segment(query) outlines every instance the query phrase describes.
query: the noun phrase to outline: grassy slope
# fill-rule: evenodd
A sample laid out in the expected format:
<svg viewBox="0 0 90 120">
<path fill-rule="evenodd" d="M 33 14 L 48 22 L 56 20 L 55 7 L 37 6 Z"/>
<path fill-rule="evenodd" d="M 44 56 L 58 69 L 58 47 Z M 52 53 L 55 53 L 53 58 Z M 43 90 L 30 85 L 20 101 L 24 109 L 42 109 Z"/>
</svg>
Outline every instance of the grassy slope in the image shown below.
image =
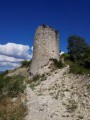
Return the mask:
<svg viewBox="0 0 90 120">
<path fill-rule="evenodd" d="M 22 71 L 24 70 L 22 69 L 27 70 L 23 68 L 21 69 L 22 68 L 18 68 L 18 69 L 11 71 L 6 72 L 2 74 L 0 74 L 0 120 L 23 120 L 24 116 L 25 116 L 26 106 L 24 104 L 25 99 L 26 101 L 26 96 L 24 95 L 24 91 L 26 86 L 24 82 L 25 80 L 25 76 L 22 76 L 20 72 L 21 71 Z M 8 75 L 10 76 L 7 76 Z"/>
</svg>

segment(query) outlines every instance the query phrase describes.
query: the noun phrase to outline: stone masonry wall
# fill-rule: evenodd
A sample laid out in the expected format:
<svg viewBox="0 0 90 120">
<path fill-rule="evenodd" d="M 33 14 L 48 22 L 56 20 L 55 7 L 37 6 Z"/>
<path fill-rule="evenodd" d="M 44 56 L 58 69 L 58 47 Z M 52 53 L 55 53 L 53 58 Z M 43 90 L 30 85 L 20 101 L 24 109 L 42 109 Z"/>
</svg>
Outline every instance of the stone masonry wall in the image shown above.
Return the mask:
<svg viewBox="0 0 90 120">
<path fill-rule="evenodd" d="M 58 31 L 57 31 L 46 25 L 41 25 L 43 26 L 39 26 L 36 31 L 35 34 L 34 43 L 33 56 L 31 65 L 30 69 L 30 73 L 34 75 L 38 73 L 39 69 L 40 69 L 44 66 L 49 62 L 49 59 L 54 58 L 58 60 L 59 60 L 59 35 Z"/>
</svg>

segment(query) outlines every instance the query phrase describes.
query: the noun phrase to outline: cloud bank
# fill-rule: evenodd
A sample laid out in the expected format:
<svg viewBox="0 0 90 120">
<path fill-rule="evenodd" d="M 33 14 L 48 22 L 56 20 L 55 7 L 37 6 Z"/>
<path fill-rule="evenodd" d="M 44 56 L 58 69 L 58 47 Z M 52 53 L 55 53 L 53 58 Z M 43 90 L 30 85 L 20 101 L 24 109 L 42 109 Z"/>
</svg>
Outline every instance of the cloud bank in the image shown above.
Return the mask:
<svg viewBox="0 0 90 120">
<path fill-rule="evenodd" d="M 12 69 L 20 66 L 20 62 L 24 60 L 30 60 L 32 57 L 32 53 L 33 47 L 29 47 L 28 45 L 25 45 L 13 43 L 8 43 L 4 45 L 1 45 L 0 43 L 0 70 Z"/>
</svg>

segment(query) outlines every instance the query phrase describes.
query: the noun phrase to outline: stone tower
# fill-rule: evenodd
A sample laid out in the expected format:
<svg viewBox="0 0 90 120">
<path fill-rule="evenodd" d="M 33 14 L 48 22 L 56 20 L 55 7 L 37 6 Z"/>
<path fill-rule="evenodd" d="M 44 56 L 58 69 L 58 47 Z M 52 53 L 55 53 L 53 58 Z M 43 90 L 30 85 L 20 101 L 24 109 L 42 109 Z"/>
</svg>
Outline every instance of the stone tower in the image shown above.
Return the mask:
<svg viewBox="0 0 90 120">
<path fill-rule="evenodd" d="M 30 73 L 33 75 L 38 74 L 40 69 L 44 67 L 49 61 L 49 60 L 53 58 L 59 60 L 59 35 L 58 31 L 57 31 L 50 27 L 46 25 L 41 25 L 43 26 L 39 26 L 36 31 L 35 33 L 34 42 L 33 56 L 31 65 L 30 69 Z"/>
</svg>

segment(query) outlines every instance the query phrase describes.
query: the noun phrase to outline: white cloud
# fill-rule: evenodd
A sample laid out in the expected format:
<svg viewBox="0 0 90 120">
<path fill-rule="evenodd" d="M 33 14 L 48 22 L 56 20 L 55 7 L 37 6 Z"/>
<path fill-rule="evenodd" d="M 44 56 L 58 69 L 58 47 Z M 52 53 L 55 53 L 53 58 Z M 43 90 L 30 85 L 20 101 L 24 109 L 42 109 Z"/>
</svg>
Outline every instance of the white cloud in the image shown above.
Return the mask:
<svg viewBox="0 0 90 120">
<path fill-rule="evenodd" d="M 33 45 L 31 48 L 32 52 L 33 50 Z"/>
<path fill-rule="evenodd" d="M 63 50 L 62 52 L 61 50 L 60 55 L 64 54 Z"/>
<path fill-rule="evenodd" d="M 18 63 L 6 62 L 0 62 L 0 67 L 19 67 L 21 65 Z"/>
<path fill-rule="evenodd" d="M 12 57 L 11 57 L 4 55 L 0 55 L 0 62 L 4 62 L 2 61 L 7 62 L 20 62 L 24 60 L 25 59 L 19 59 Z"/>
<path fill-rule="evenodd" d="M 20 66 L 20 63 L 16 63 L 6 62 L 0 62 L 0 71 L 2 71 L 14 69 Z"/>
<path fill-rule="evenodd" d="M 18 44 L 12 43 L 6 43 L 8 44 L 2 45 L 0 43 L 0 54 L 14 57 L 16 58 L 29 59 L 32 57 L 29 53 L 30 47 L 27 45 Z"/>
<path fill-rule="evenodd" d="M 0 43 L 0 70 L 12 69 L 20 66 L 20 62 L 24 60 L 28 60 L 32 58 L 32 51 L 33 47 L 30 48 L 28 45 L 17 44 L 13 43 L 8 43 L 4 45 L 1 45 Z"/>
</svg>

